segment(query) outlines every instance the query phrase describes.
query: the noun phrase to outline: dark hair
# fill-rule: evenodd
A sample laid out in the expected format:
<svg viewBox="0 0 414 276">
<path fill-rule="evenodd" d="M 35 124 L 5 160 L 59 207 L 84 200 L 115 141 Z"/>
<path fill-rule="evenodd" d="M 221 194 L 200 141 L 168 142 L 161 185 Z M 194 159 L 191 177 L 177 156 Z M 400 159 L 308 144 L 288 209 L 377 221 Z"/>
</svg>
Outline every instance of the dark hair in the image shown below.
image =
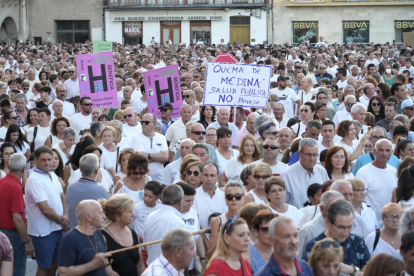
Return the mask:
<svg viewBox="0 0 414 276">
<path fill-rule="evenodd" d="M 64 165 L 60 154 L 58 150 L 54 148 L 52 148 L 52 151 L 57 154 L 59 161 L 59 166 L 54 170 L 56 171 L 54 171 L 57 176 L 62 178 L 63 180 L 64 174 L 63 176 L 64 170 Z M 52 156 L 53 158 L 53 155 Z"/>
<path fill-rule="evenodd" d="M 336 131 L 338 136 L 344 137 L 348 134 L 350 126 L 353 125 L 352 121 L 348 120 L 344 120 L 339 123 L 339 124 Z"/>
<path fill-rule="evenodd" d="M 202 106 L 200 113 L 200 121 L 205 121 L 205 117 L 204 113 L 206 108 L 209 107 L 211 107 L 213 112 L 212 120 L 213 122 L 216 114 L 216 110 L 215 106 Z"/>
<path fill-rule="evenodd" d="M 332 178 L 331 176 L 333 169 L 333 165 L 331 159 L 335 153 L 336 153 L 341 150 L 343 150 L 345 158 L 344 165 L 342 168 L 342 173 L 344 174 L 348 173 L 348 165 L 349 163 L 347 153 L 345 149 L 343 147 L 339 146 L 333 146 L 328 149 L 325 161 L 325 168 L 327 172 L 329 177 Z"/>
<path fill-rule="evenodd" d="M 399 87 L 403 85 L 403 84 L 398 83 L 394 83 L 391 87 L 391 95 L 394 96 L 396 91 L 400 88 Z"/>
<path fill-rule="evenodd" d="M 53 120 L 51 127 L 51 134 L 55 136 L 57 135 L 57 129 L 56 129 L 58 122 L 63 121 L 66 123 L 67 127 L 70 127 L 70 123 L 68 119 L 67 118 L 62 116 L 63 117 L 58 117 Z"/>
<path fill-rule="evenodd" d="M 84 155 L 92 153 L 97 150 L 99 151 L 102 156 L 102 150 L 94 144 L 88 146 L 83 150 L 82 155 Z"/>
<path fill-rule="evenodd" d="M 369 112 L 375 115 L 375 114 L 372 108 L 372 103 L 374 100 L 378 101 L 380 105 L 380 109 L 379 114 L 380 120 L 385 118 L 385 108 L 383 103 L 380 97 L 376 96 L 373 96 L 369 101 L 367 112 Z"/>
<path fill-rule="evenodd" d="M 399 151 L 404 151 L 408 145 L 414 143 L 411 140 L 407 139 L 403 139 L 399 138 L 397 142 L 393 153 L 397 158 L 401 159 L 401 152 Z"/>
<path fill-rule="evenodd" d="M 46 71 L 41 71 L 38 76 L 40 82 L 41 78 L 41 76 L 44 72 L 46 74 L 46 78 L 48 81 L 49 75 L 50 74 Z"/>
<path fill-rule="evenodd" d="M 221 127 L 217 129 L 217 139 L 222 138 L 223 138 L 229 135 L 231 136 L 232 134 L 232 130 L 228 129 L 230 128 L 225 127 Z"/>
<path fill-rule="evenodd" d="M 408 201 L 412 196 L 414 192 L 414 165 L 412 165 L 402 170 L 401 174 L 398 179 L 398 185 L 396 190 L 396 194 L 397 202 L 399 202 L 403 200 Z"/>
<path fill-rule="evenodd" d="M 406 127 L 402 125 L 399 125 L 395 127 L 393 133 L 393 137 L 395 137 L 397 135 L 403 135 L 407 137 L 408 135 L 408 131 Z"/>
<path fill-rule="evenodd" d="M 39 89 L 39 93 L 40 92 L 48 93 L 50 95 L 52 90 L 51 87 L 47 86 L 43 86 L 43 87 Z"/>
<path fill-rule="evenodd" d="M 1 156 L 2 157 L 0 163 L 0 169 L 4 169 L 5 167 L 3 155 L 5 147 L 6 148 L 11 147 L 13 150 L 15 154 L 16 152 L 15 146 L 11 143 L 7 142 L 4 142 L 1 146 L 0 148 Z"/>
<path fill-rule="evenodd" d="M 35 158 L 38 159 L 41 155 L 42 154 L 46 154 L 46 153 L 51 155 L 53 154 L 50 148 L 45 146 L 40 146 L 42 147 L 37 148 L 34 153 L 35 153 Z"/>
<path fill-rule="evenodd" d="M 307 190 L 307 194 L 308 198 L 310 197 L 314 197 L 317 192 L 321 190 L 322 186 L 322 185 L 318 183 L 314 183 L 309 186 Z M 311 203 L 310 201 L 306 201 L 303 206 L 306 207 L 311 205 Z"/>
<path fill-rule="evenodd" d="M 27 114 L 26 121 L 26 123 L 30 125 L 31 123 L 30 117 L 30 113 L 33 111 L 39 113 L 39 109 L 37 108 L 33 108 L 29 110 Z"/>
<path fill-rule="evenodd" d="M 402 235 L 401 239 L 401 243 L 400 250 L 401 251 L 405 253 L 409 251 L 414 245 L 414 230 L 410 230 L 408 231 Z"/>
<path fill-rule="evenodd" d="M 130 175 L 130 171 L 133 170 L 137 170 L 135 169 L 140 168 L 146 171 L 147 172 L 149 171 L 148 166 L 148 162 L 147 158 L 142 155 L 135 153 L 136 154 L 132 155 L 128 161 L 127 170 L 128 168 L 128 175 Z"/>
<path fill-rule="evenodd" d="M 99 116 L 98 121 L 100 121 L 105 118 L 106 119 L 109 121 L 111 121 L 111 119 L 107 114 L 103 114 Z"/>
<path fill-rule="evenodd" d="M 318 120 L 318 117 L 316 113 L 317 109 L 316 105 L 314 103 L 310 102 L 305 102 L 304 105 L 306 105 L 310 107 L 312 113 L 313 111 L 314 113 L 313 119 L 315 120 Z"/>
<path fill-rule="evenodd" d="M 5 112 L 2 118 L 1 119 L 3 125 L 6 125 L 7 124 L 6 120 L 11 118 L 11 114 L 14 113 L 16 113 L 16 111 L 12 110 L 8 110 L 10 111 Z"/>
<path fill-rule="evenodd" d="M 333 125 L 335 131 L 335 127 L 336 127 L 334 122 L 331 120 L 326 120 L 322 123 L 322 127 L 326 125 Z"/>
<path fill-rule="evenodd" d="M 25 137 L 21 131 L 20 127 L 18 125 L 14 124 L 11 124 L 8 129 L 5 137 L 4 142 L 8 142 L 12 143 L 11 141 L 11 137 L 10 137 L 12 133 L 17 132 L 19 133 L 19 137 L 15 143 L 14 143 L 18 148 L 22 150 L 24 147 L 24 142 L 27 142 Z"/>
<path fill-rule="evenodd" d="M 46 107 L 44 108 L 43 108 L 39 110 L 39 114 L 43 112 L 46 113 L 46 114 L 48 117 L 51 116 L 51 111 Z"/>
<path fill-rule="evenodd" d="M 252 226 L 253 229 L 260 230 L 260 227 L 262 223 L 266 223 L 271 221 L 273 218 L 278 217 L 278 214 L 276 214 L 272 212 L 269 210 L 259 210 L 255 216 L 253 217 Z"/>
<path fill-rule="evenodd" d="M 290 118 L 287 123 L 287 127 L 292 128 L 290 127 L 296 124 L 301 122 L 300 121 L 300 120 L 296 118 Z"/>
<path fill-rule="evenodd" d="M 326 156 L 328 149 L 323 149 L 325 150 L 322 150 L 319 157 L 320 161 L 321 162 L 325 162 L 326 160 Z"/>
<path fill-rule="evenodd" d="M 79 104 L 82 105 L 84 101 L 88 99 L 92 101 L 93 100 L 89 97 L 87 96 L 83 96 L 85 97 L 80 98 Z"/>
<path fill-rule="evenodd" d="M 85 148 L 91 145 L 94 145 L 94 141 L 92 137 L 93 136 L 88 135 L 84 137 L 84 139 L 76 144 L 74 151 L 72 155 L 69 159 L 67 163 L 68 164 L 72 164 L 74 170 L 75 170 L 79 168 L 79 161 L 83 154 L 82 153 Z"/>
<path fill-rule="evenodd" d="M 150 191 L 156 196 L 161 196 L 163 188 L 161 184 L 157 181 L 150 181 L 146 183 L 145 188 L 145 189 Z"/>
<path fill-rule="evenodd" d="M 184 195 L 190 196 L 194 196 L 196 193 L 196 191 L 193 186 L 185 182 L 181 181 L 178 182 L 174 184 L 176 184 L 182 188 L 184 192 Z"/>
</svg>

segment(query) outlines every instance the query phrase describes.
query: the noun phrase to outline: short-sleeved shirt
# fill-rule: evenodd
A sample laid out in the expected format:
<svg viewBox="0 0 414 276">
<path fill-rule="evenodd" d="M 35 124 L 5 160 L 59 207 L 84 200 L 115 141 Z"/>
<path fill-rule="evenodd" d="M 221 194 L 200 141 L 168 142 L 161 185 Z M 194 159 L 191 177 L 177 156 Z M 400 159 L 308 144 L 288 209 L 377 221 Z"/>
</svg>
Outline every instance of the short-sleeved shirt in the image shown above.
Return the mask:
<svg viewBox="0 0 414 276">
<path fill-rule="evenodd" d="M 19 179 L 13 175 L 7 174 L 6 176 L 0 179 L 0 217 L 2 218 L 0 221 L 0 228 L 5 229 L 16 229 L 13 220 L 13 213 L 20 213 L 24 222 L 25 220 L 25 216 L 24 212 L 25 206 L 23 195 L 22 185 Z"/>
<path fill-rule="evenodd" d="M 241 268 L 239 270 L 235 270 L 230 267 L 225 260 L 221 259 L 217 259 L 211 262 L 210 266 L 206 269 L 205 275 L 208 275 L 213 273 L 219 276 L 251 276 L 253 275 L 250 264 L 249 265 L 248 261 L 243 258 L 240 259 L 241 264 Z"/>
<path fill-rule="evenodd" d="M 295 116 L 295 112 L 294 108 L 296 101 L 300 99 L 293 89 L 287 87 L 283 90 L 280 90 L 276 88 L 270 90 L 270 93 L 278 95 L 278 99 L 280 103 L 282 103 L 285 109 L 285 116 L 289 118 L 293 118 Z"/>
<path fill-rule="evenodd" d="M 0 232 L 0 264 L 2 261 L 13 262 L 13 249 L 11 244 L 8 238 L 4 233 Z"/>
<path fill-rule="evenodd" d="M 165 134 L 165 136 L 166 140 L 170 142 L 170 146 L 169 147 L 170 151 L 173 151 L 174 147 L 179 140 L 182 139 L 186 138 L 186 127 L 182 121 L 181 119 L 178 120 L 173 123 L 175 124 L 170 125 Z"/>
<path fill-rule="evenodd" d="M 364 239 L 356 235 L 350 234 L 347 240 L 341 243 L 340 244 L 344 252 L 343 263 L 352 266 L 356 266 L 362 269 L 368 262 L 370 258 L 370 254 L 368 248 L 365 243 Z M 320 235 L 312 240 L 306 244 L 305 251 L 303 257 L 304 260 L 308 260 L 311 250 L 316 243 L 321 240 L 325 239 L 326 237 L 325 233 L 321 233 Z"/>
<path fill-rule="evenodd" d="M 78 229 L 74 228 L 64 235 L 59 250 L 59 258 L 58 262 L 60 267 L 67 267 L 80 265 L 85 264 L 91 261 L 97 253 L 102 253 L 106 252 L 106 248 L 101 231 L 97 230 L 92 236 L 88 236 L 80 232 Z M 106 275 L 105 268 L 106 267 L 102 267 L 85 274 L 83 275 L 87 276 L 102 276 Z"/>
<path fill-rule="evenodd" d="M 257 276 L 280 275 L 289 275 L 277 262 L 273 255 L 269 258 L 271 259 L 254 274 Z M 294 262 L 297 272 L 297 276 L 312 276 L 313 274 L 311 267 L 305 261 L 294 258 Z"/>
</svg>

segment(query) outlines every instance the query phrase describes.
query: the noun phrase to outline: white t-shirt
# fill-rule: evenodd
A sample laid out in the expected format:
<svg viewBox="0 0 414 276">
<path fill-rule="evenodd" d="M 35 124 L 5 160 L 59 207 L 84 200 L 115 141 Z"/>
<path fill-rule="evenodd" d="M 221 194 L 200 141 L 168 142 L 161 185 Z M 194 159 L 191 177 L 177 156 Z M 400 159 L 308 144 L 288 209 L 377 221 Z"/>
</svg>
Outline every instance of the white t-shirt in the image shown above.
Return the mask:
<svg viewBox="0 0 414 276">
<path fill-rule="evenodd" d="M 69 99 L 74 97 L 80 95 L 80 90 L 78 80 L 77 78 L 74 82 L 71 78 L 68 78 L 64 83 L 65 88 L 66 86 L 67 92 L 66 99 Z"/>
<path fill-rule="evenodd" d="M 115 150 L 114 152 L 108 151 L 102 144 L 98 146 L 102 151 L 104 156 L 105 155 L 106 155 L 110 162 L 112 167 L 115 168 L 116 168 L 118 154 L 122 151 Z M 120 166 L 118 166 L 118 171 L 120 168 Z"/>
<path fill-rule="evenodd" d="M 138 99 L 136 99 L 134 104 L 134 108 L 138 115 L 139 114 L 147 107 L 147 102 L 143 102 L 139 97 Z"/>
<path fill-rule="evenodd" d="M 285 213 L 281 213 L 272 208 L 270 205 L 268 205 L 269 209 L 274 213 L 279 214 L 277 215 L 288 217 L 294 220 L 295 224 L 298 226 L 303 215 L 304 214 L 295 207 L 296 206 L 290 205 L 288 203 L 288 209 Z"/>
<path fill-rule="evenodd" d="M 134 212 L 135 217 L 134 218 L 131 227 L 139 236 L 143 237 L 144 233 L 144 225 L 148 215 L 157 210 L 161 207 L 161 204 L 157 202 L 155 206 L 153 207 L 148 207 L 142 200 L 141 202 L 135 203 Z"/>
<path fill-rule="evenodd" d="M 280 103 L 282 103 L 285 109 L 285 116 L 289 118 L 291 118 L 295 116 L 295 112 L 294 108 L 297 100 L 299 100 L 298 96 L 293 89 L 287 87 L 283 90 L 279 90 L 278 88 L 274 88 L 270 90 L 270 93 L 278 95 L 279 99 L 278 99 Z"/>
<path fill-rule="evenodd" d="M 66 102 L 63 102 L 63 108 L 62 115 L 66 117 L 68 119 L 73 115 L 76 113 L 74 105 L 72 103 L 68 102 L 64 101 Z M 53 104 L 50 104 L 48 107 L 51 112 L 51 122 L 53 121 L 54 117 Z"/>
<path fill-rule="evenodd" d="M 395 249 L 389 244 L 383 240 L 380 236 L 377 244 L 375 250 L 373 250 L 374 242 L 375 242 L 376 232 L 374 231 L 365 238 L 365 243 L 369 251 L 371 258 L 376 255 L 382 253 L 384 253 L 388 255 L 394 256 L 394 257 L 399 255 L 399 249 Z"/>
<path fill-rule="evenodd" d="M 85 129 L 89 129 L 92 122 L 92 117 L 90 113 L 88 116 L 85 116 L 81 113 L 76 113 L 70 117 L 70 124 L 72 128 L 74 128 L 77 135 L 76 140 L 76 142 L 78 142 L 83 133 L 84 128 Z"/>
<path fill-rule="evenodd" d="M 154 133 L 153 138 L 149 138 L 142 133 L 140 133 L 133 138 L 133 149 L 139 152 L 152 153 L 157 154 L 163 151 L 167 151 L 168 153 L 168 148 L 166 140 L 164 136 L 158 133 Z M 153 180 L 160 181 L 158 182 L 162 183 L 162 178 L 163 178 L 162 174 L 164 170 L 163 164 L 159 162 L 153 162 L 149 164 L 150 175 Z"/>
<path fill-rule="evenodd" d="M 198 215 L 195 209 L 191 208 L 190 208 L 189 212 L 185 213 L 181 213 L 181 215 L 180 215 L 183 220 L 185 224 L 185 228 L 189 231 L 192 232 L 199 231 L 200 229 L 200 225 L 198 217 Z M 193 235 L 194 240 L 196 245 L 200 236 L 200 235 Z M 189 269 L 191 271 L 194 267 L 194 257 L 193 260 L 190 264 Z"/>
<path fill-rule="evenodd" d="M 277 165 L 270 166 L 272 170 L 273 174 L 273 176 L 279 176 L 279 178 L 281 174 L 285 169 L 289 167 L 288 165 L 280 161 L 279 161 L 275 164 Z M 258 164 L 263 163 L 263 160 L 258 160 L 252 163 L 253 164 L 257 165 Z"/>
<path fill-rule="evenodd" d="M 130 125 L 126 124 L 127 123 L 123 124 L 123 130 L 122 135 L 127 137 L 131 139 L 135 136 L 142 132 L 142 127 L 140 123 L 137 124 L 137 126 L 129 126 Z"/>
<path fill-rule="evenodd" d="M 228 180 L 236 180 L 240 181 L 240 174 L 243 169 L 248 165 L 247 163 L 243 164 L 237 160 L 237 157 L 234 157 L 230 159 L 227 164 L 224 168 L 224 173 L 225 173 Z"/>
<path fill-rule="evenodd" d="M 170 141 L 170 145 L 169 148 L 172 152 L 173 151 L 175 144 L 181 139 L 187 138 L 186 137 L 186 128 L 181 119 L 179 119 L 169 126 L 165 134 L 166 141 Z"/>
<path fill-rule="evenodd" d="M 202 229 L 208 228 L 208 219 L 210 215 L 216 212 L 221 213 L 227 212 L 228 208 L 226 204 L 224 191 L 218 188 L 217 187 L 214 194 L 212 198 L 208 193 L 207 194 L 204 190 L 202 186 L 196 189 L 196 194 L 194 200 L 193 208 L 197 211 L 198 215 L 199 215 L 200 225 Z"/>
<path fill-rule="evenodd" d="M 55 145 L 52 148 L 56 149 L 59 153 L 62 159 L 62 162 L 64 166 L 65 166 L 67 162 L 69 159 L 69 158 L 61 149 L 59 145 L 59 143 Z M 75 143 L 70 150 L 69 152 L 71 156 L 72 155 L 76 146 Z"/>
<path fill-rule="evenodd" d="M 239 155 L 239 151 L 234 149 L 229 149 L 233 151 L 232 153 L 232 157 L 228 160 L 223 157 L 218 151 L 217 149 L 216 152 L 218 163 L 219 171 L 220 175 L 222 175 L 224 171 L 224 169 L 227 164 L 231 159 L 233 157 L 237 157 Z"/>
<path fill-rule="evenodd" d="M 35 143 L 35 149 L 40 148 L 38 147 L 44 146 L 46 140 L 51 134 L 50 130 L 50 126 L 45 127 L 41 127 L 39 124 L 38 126 L 31 128 L 28 130 L 27 137 L 28 142 L 32 143 L 33 142 L 34 132 L 36 127 L 37 129 L 37 131 L 34 143 Z"/>
<path fill-rule="evenodd" d="M 302 121 L 298 124 L 294 124 L 296 125 L 291 126 L 291 128 L 294 134 L 297 134 L 297 138 L 298 137 L 302 138 L 302 134 L 304 133 L 306 129 L 306 126 Z"/>
</svg>

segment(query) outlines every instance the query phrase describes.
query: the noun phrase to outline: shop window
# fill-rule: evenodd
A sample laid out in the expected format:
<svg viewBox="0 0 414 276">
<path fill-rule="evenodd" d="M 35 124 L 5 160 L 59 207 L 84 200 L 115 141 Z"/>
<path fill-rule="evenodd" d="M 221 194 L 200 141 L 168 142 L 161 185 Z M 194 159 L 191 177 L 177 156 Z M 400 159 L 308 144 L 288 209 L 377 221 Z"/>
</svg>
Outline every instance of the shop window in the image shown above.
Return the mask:
<svg viewBox="0 0 414 276">
<path fill-rule="evenodd" d="M 351 44 L 352 43 L 369 43 L 369 28 L 370 22 L 368 21 L 343 21 L 343 43 Z"/>
<path fill-rule="evenodd" d="M 318 33 L 318 21 L 294 21 L 293 23 L 292 21 L 293 39 L 293 43 L 300 43 L 308 38 L 311 44 L 312 43 L 317 43 Z"/>
<path fill-rule="evenodd" d="M 134 21 L 124 21 L 122 22 L 123 26 L 123 32 L 124 44 L 134 45 L 141 44 L 142 44 L 142 35 L 143 37 L 142 28 L 142 22 Z"/>
<path fill-rule="evenodd" d="M 414 38 L 414 21 L 410 21 L 407 20 L 403 21 L 395 21 L 395 39 L 397 43 L 403 43 L 401 42 L 408 43 L 412 43 L 412 42 Z"/>
<path fill-rule="evenodd" d="M 197 44 L 197 41 L 200 45 L 202 40 L 204 45 L 209 45 L 211 42 L 211 21 L 191 21 L 190 23 L 191 37 L 191 44 Z"/>
<path fill-rule="evenodd" d="M 56 21 L 57 37 L 57 42 L 78 43 L 85 43 L 85 41 L 90 39 L 90 24 L 88 19 L 83 21 Z"/>
</svg>

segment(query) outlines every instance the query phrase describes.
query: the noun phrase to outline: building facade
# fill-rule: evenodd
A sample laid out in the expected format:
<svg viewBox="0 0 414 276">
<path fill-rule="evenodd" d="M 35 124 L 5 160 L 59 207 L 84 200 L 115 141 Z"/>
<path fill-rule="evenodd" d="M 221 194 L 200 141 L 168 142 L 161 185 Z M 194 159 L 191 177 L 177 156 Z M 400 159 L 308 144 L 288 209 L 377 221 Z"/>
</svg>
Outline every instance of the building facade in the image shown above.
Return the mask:
<svg viewBox="0 0 414 276">
<path fill-rule="evenodd" d="M 28 0 L 11 0 L 9 1 L 3 1 L 0 5 L 0 42 L 15 42 L 16 40 L 25 41 L 28 37 Z"/>
<path fill-rule="evenodd" d="M 105 23 L 105 40 L 121 43 L 137 43 L 149 45 L 153 38 L 155 42 L 166 44 L 170 39 L 173 44 L 184 43 L 188 45 L 197 43 L 212 44 L 219 44 L 223 38 L 224 43 L 233 42 L 252 44 L 260 44 L 268 40 L 267 33 L 269 10 L 266 0 L 119 0 L 107 0 L 104 5 Z"/>
</svg>

